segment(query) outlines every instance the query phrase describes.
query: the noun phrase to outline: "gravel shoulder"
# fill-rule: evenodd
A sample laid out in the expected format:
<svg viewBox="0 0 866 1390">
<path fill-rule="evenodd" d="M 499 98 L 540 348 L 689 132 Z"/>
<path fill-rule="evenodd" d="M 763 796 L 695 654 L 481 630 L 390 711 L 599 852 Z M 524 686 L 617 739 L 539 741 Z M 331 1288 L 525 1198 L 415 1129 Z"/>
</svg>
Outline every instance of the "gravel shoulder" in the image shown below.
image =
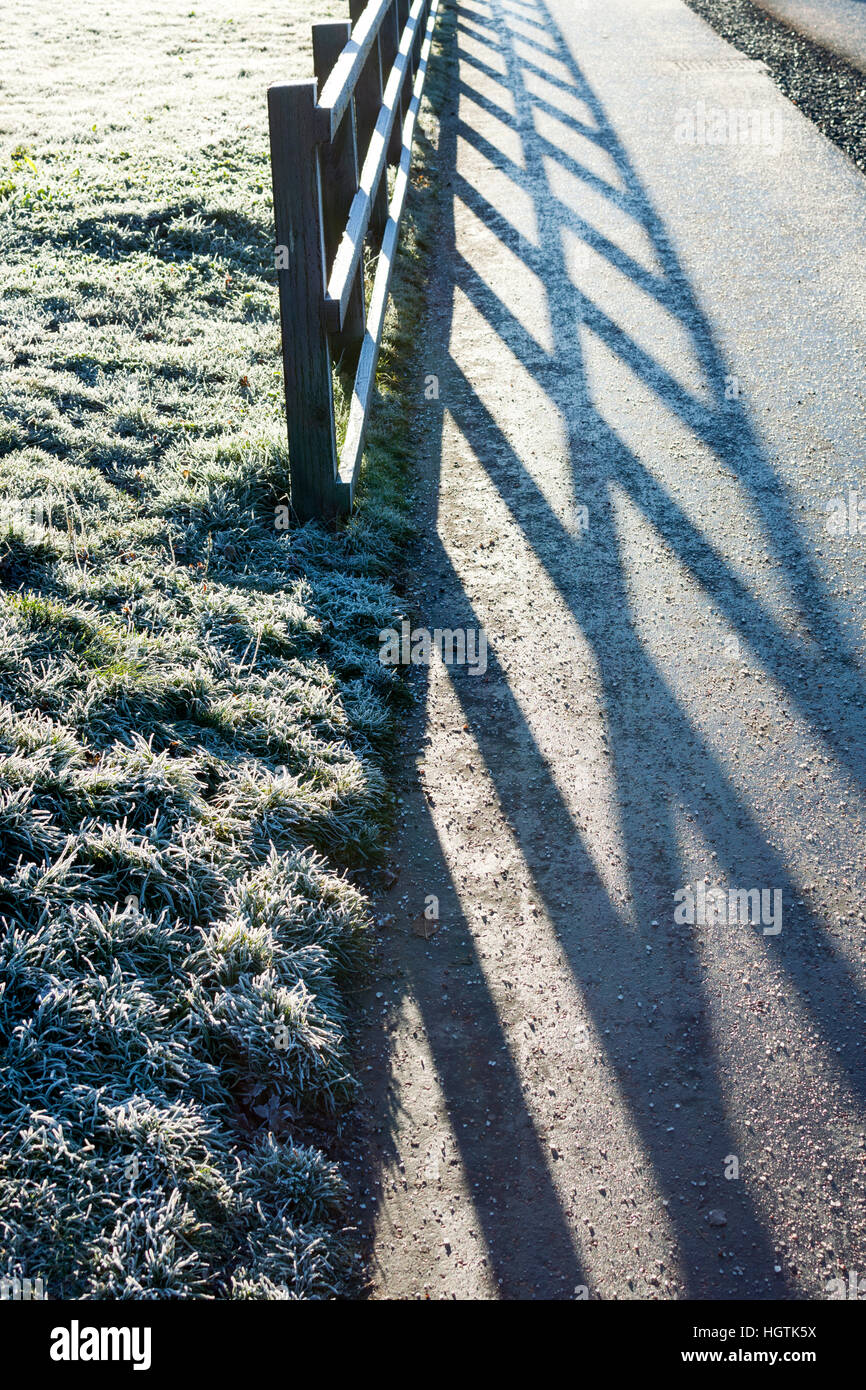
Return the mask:
<svg viewBox="0 0 866 1390">
<path fill-rule="evenodd" d="M 861 0 L 755 0 L 759 8 L 861 69 L 866 71 L 866 14 Z"/>
<path fill-rule="evenodd" d="M 724 40 L 749 57 L 763 63 L 782 93 L 862 170 L 866 170 L 866 122 L 863 115 L 866 98 L 866 24 L 861 4 L 806 3 L 802 0 L 772 0 L 768 3 L 755 3 L 751 0 L 685 0 Z"/>
</svg>

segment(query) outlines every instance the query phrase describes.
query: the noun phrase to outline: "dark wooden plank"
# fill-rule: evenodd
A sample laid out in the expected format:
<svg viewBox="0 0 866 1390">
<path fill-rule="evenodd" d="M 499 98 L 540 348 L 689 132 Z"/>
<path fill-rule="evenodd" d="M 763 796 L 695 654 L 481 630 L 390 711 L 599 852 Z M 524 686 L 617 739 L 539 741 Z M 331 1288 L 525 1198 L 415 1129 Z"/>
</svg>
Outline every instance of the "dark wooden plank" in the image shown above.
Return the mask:
<svg viewBox="0 0 866 1390">
<path fill-rule="evenodd" d="M 415 43 L 413 49 L 413 73 L 417 71 L 421 59 L 421 55 L 426 29 L 426 22 L 429 12 L 429 0 L 425 0 L 424 13 L 422 20 L 418 27 Z"/>
<path fill-rule="evenodd" d="M 320 145 L 320 161 L 326 274 L 330 274 L 337 250 L 344 233 L 350 209 L 359 185 L 359 171 L 353 97 L 349 104 L 333 141 Z M 354 370 L 365 330 L 364 271 L 361 259 L 349 292 L 342 330 L 331 334 L 331 351 L 343 370 Z M 352 24 L 345 22 L 315 24 L 312 30 L 314 71 L 321 90 L 350 38 Z"/>
<path fill-rule="evenodd" d="M 436 22 L 439 0 L 425 0 L 425 10 L 429 9 L 427 23 L 423 30 L 418 69 L 404 129 L 404 142 L 372 294 L 365 337 L 357 371 L 346 436 L 339 462 L 338 485 L 351 504 L 360 469 L 370 408 L 375 388 L 375 376 L 391 281 L 397 253 L 400 224 L 409 187 L 414 130 L 420 107 Z"/>
<path fill-rule="evenodd" d="M 338 61 L 320 94 L 316 119 L 317 138 L 333 139 L 370 54 L 378 42 L 382 23 L 389 11 L 392 0 L 371 0 L 366 6 L 362 6 L 353 22 L 351 42 Z"/>
<path fill-rule="evenodd" d="M 411 0 L 396 0 L 398 16 L 398 25 L 401 35 L 405 28 L 411 8 Z M 411 98 L 411 85 L 407 90 L 407 107 L 408 102 Z"/>
<path fill-rule="evenodd" d="M 411 14 L 401 39 L 400 51 L 392 68 L 377 120 L 360 176 L 360 186 L 352 205 L 343 239 L 338 250 L 327 288 L 327 321 L 333 332 L 339 330 L 343 323 L 352 281 L 362 254 L 364 238 L 371 221 L 371 214 L 378 192 L 385 184 L 386 157 L 392 131 L 395 127 L 399 93 L 403 85 L 403 74 L 409 70 L 409 48 L 414 43 L 415 31 L 420 28 L 426 0 L 413 0 Z"/>
<path fill-rule="evenodd" d="M 316 81 L 273 84 L 268 91 L 268 102 L 285 394 L 293 511 L 300 521 L 332 515 L 335 507 L 336 449 L 330 351 L 324 318 L 324 293 L 325 279 L 319 155 L 316 139 Z"/>
<path fill-rule="evenodd" d="M 418 26 L 417 37 L 418 47 L 413 46 L 411 60 L 407 68 L 401 93 L 401 104 L 403 112 L 407 112 L 411 100 L 415 73 L 417 69 L 420 44 L 423 38 L 424 27 L 423 22 Z M 402 35 L 409 17 L 412 6 L 412 0 L 396 0 L 398 15 L 398 24 Z M 402 132 L 401 130 L 400 143 L 402 148 Z"/>
<path fill-rule="evenodd" d="M 381 106 L 384 86 L 379 42 L 378 38 L 358 79 L 355 90 L 356 124 L 360 164 L 364 163 L 371 138 L 377 122 Z M 380 244 L 388 214 L 387 188 L 380 184 L 375 197 L 369 221 L 371 240 L 376 248 Z M 366 0 L 350 0 L 350 17 L 355 27 L 368 7 Z"/>
<path fill-rule="evenodd" d="M 398 0 L 392 0 L 391 9 L 382 26 L 381 33 L 381 45 L 383 76 L 385 88 L 399 48 L 402 29 L 400 23 L 398 9 Z M 399 163 L 402 147 L 402 137 L 401 133 L 404 111 L 401 91 L 398 95 L 394 124 L 389 142 L 387 156 L 389 164 L 395 165 Z"/>
</svg>

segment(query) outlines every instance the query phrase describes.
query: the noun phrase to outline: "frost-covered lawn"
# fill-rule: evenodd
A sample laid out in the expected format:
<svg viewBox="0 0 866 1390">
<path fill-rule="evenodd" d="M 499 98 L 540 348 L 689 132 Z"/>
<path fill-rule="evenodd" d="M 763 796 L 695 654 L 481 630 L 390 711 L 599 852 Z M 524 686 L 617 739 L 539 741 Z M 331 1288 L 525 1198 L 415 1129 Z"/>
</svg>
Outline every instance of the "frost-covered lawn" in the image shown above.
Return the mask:
<svg viewBox="0 0 866 1390">
<path fill-rule="evenodd" d="M 45 1279 L 48 1297 L 321 1297 L 338 1288 L 345 1269 L 341 1176 L 303 1137 L 308 1118 L 341 1107 L 351 1094 L 340 989 L 357 962 L 366 919 L 365 901 L 343 872 L 375 860 L 390 807 L 382 766 L 398 690 L 378 659 L 378 633 L 400 610 L 386 577 L 402 519 L 382 498 L 399 495 L 405 422 L 398 394 L 387 395 L 379 413 L 367 493 L 344 533 L 280 532 L 273 522 L 287 495 L 264 90 L 273 77 L 310 74 L 310 20 L 347 15 L 343 0 L 207 0 L 113 0 L 112 6 L 41 0 L 0 29 L 0 1004 L 0 1273 Z M 399 378 L 403 325 L 386 342 L 383 379 Z"/>
</svg>

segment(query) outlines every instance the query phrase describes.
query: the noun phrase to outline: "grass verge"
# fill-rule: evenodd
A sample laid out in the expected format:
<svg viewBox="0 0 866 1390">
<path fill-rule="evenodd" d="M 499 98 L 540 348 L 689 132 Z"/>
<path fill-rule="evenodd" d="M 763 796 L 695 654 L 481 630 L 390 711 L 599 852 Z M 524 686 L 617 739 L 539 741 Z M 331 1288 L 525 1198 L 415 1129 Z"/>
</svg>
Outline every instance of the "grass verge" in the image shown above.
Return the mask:
<svg viewBox="0 0 866 1390">
<path fill-rule="evenodd" d="M 386 766 L 404 688 L 378 660 L 378 632 L 400 618 L 392 577 L 405 529 L 413 411 L 405 389 L 424 298 L 425 212 L 430 174 L 418 168 L 380 367 L 379 392 L 357 511 L 344 528 L 279 531 L 274 521 L 288 497 L 267 160 L 261 124 L 239 125 L 205 145 L 139 140 L 113 124 L 5 148 L 7 175 L 0 183 L 0 315 L 4 385 L 0 430 L 0 1272 L 44 1281 L 49 1298 L 324 1298 L 342 1291 L 352 1264 L 343 1178 L 326 1151 L 355 1090 L 345 1030 L 345 989 L 362 964 L 367 914 L 362 877 L 379 859 L 392 812 Z"/>
</svg>

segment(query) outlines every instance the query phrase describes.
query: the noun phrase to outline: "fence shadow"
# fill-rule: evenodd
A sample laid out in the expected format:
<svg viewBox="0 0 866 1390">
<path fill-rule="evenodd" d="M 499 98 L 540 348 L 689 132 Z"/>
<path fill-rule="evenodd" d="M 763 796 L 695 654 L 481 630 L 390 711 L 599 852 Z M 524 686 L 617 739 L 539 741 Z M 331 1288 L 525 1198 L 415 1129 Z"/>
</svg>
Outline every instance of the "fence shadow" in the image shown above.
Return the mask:
<svg viewBox="0 0 866 1390">
<path fill-rule="evenodd" d="M 649 923 L 671 919 L 673 890 L 690 879 L 678 835 L 677 808 L 690 815 L 721 864 L 736 864 L 740 881 L 780 887 L 786 907 L 785 932 L 761 940 L 860 1101 L 866 1100 L 866 1074 L 854 1020 L 862 1018 L 864 1001 L 847 962 L 805 903 L 785 861 L 638 633 L 615 502 L 624 495 L 725 617 L 754 662 L 769 674 L 837 766 L 863 787 L 862 686 L 855 658 L 794 518 L 794 506 L 739 401 L 725 398 L 728 369 L 666 232 L 600 100 L 582 73 L 543 0 L 474 0 L 458 3 L 461 115 L 444 119 L 438 160 L 451 191 L 443 229 L 457 287 L 566 424 L 574 498 L 589 505 L 592 541 L 576 539 L 558 516 L 524 461 L 452 356 L 437 365 L 448 413 L 590 648 L 602 684 L 614 785 L 632 898 L 628 920 L 600 878 L 587 844 L 529 727 L 490 634 L 489 681 L 500 695 L 494 720 L 485 683 L 453 673 L 452 687 L 491 783 L 606 1051 L 606 1060 L 667 1206 L 688 1298 L 794 1298 L 749 1182 L 722 1183 L 719 1156 L 737 1151 L 696 940 L 687 928 L 661 935 Z M 422 881 L 449 883 L 442 910 L 452 926 L 433 963 L 421 945 L 396 946 L 430 1043 L 493 1269 L 503 1297 L 569 1297 L 582 1278 L 579 1232 L 562 1207 L 504 1040 L 495 1002 L 484 984 L 443 1006 L 441 971 L 457 954 L 478 956 L 436 829 L 419 792 L 412 800 L 415 838 L 430 858 Z M 748 499 L 799 613 L 799 630 L 793 637 L 607 419 L 582 355 L 579 326 L 629 369 L 669 415 L 709 449 Z M 544 349 L 456 243 L 454 207 L 459 202 L 530 271 L 546 296 L 551 342 Z M 440 577 L 423 619 L 430 626 L 477 628 L 484 625 L 440 540 L 426 567 Z M 641 342 L 641 324 L 628 316 L 635 298 L 674 318 L 699 369 L 697 390 Z M 532 209 L 539 236 L 530 242 L 458 167 L 458 142 L 472 146 Z M 616 317 L 576 284 L 563 249 L 567 238 L 588 248 L 622 279 L 624 312 Z M 718 1242 L 708 1239 L 704 1212 L 687 1199 L 688 1187 L 714 1169 L 728 1213 L 726 1266 L 746 1271 L 740 1285 L 719 1270 Z M 615 212 L 626 230 L 621 238 L 586 219 L 550 179 L 551 163 Z M 638 973 L 644 998 L 658 1002 L 653 1044 L 645 1043 L 617 983 Z M 494 1216 L 485 1199 L 511 1170 L 533 1175 Z M 471 122 L 472 107 L 497 116 L 508 149 L 492 144 Z M 436 344 L 447 355 L 454 298 L 448 293 L 448 314 L 436 320 Z M 575 899 L 566 909 L 550 880 L 550 853 Z M 464 1120 L 482 1105 L 495 1111 L 497 1125 L 484 1132 Z M 633 254 L 635 227 L 652 247 L 651 264 Z M 543 115 L 566 133 L 560 142 L 545 136 Z M 454 1037 L 454 1009 L 466 1028 Z"/>
</svg>

